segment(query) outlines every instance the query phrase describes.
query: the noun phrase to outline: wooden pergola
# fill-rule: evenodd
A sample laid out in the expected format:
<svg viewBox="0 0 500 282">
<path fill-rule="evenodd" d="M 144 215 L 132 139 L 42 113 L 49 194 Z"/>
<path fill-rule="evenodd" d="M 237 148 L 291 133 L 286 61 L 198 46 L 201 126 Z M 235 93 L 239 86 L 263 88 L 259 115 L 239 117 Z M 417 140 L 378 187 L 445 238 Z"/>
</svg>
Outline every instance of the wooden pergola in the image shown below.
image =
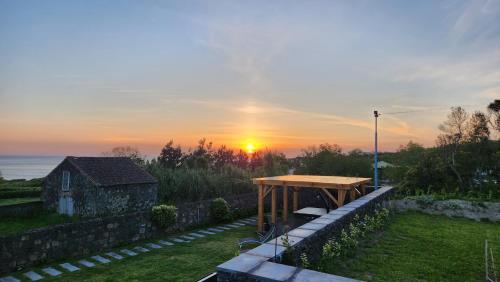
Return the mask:
<svg viewBox="0 0 500 282">
<path fill-rule="evenodd" d="M 346 194 L 350 192 L 350 198 L 353 199 L 358 195 L 362 195 L 366 194 L 365 185 L 372 180 L 369 178 L 330 176 L 301 175 L 285 175 L 270 177 L 254 178 L 252 182 L 258 186 L 258 231 L 262 232 L 264 228 L 264 199 L 271 192 L 271 222 L 276 225 L 277 219 L 277 187 L 283 187 L 283 221 L 287 223 L 288 217 L 288 188 L 291 188 L 293 192 L 293 211 L 297 211 L 299 203 L 299 190 L 307 188 L 319 189 L 325 193 L 331 201 L 339 207 L 343 206 Z M 331 193 L 334 189 L 337 193 L 337 198 Z"/>
</svg>

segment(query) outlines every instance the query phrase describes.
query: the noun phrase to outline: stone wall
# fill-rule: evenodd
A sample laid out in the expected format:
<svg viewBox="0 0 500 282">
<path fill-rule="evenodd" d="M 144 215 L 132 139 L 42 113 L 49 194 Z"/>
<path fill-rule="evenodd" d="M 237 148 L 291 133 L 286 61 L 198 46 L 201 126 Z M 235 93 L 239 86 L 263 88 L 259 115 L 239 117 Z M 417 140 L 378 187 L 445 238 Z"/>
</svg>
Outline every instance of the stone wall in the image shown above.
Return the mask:
<svg viewBox="0 0 500 282">
<path fill-rule="evenodd" d="M 414 210 L 430 214 L 444 215 L 451 217 L 462 217 L 477 220 L 484 220 L 496 222 L 500 222 L 500 203 L 490 202 L 473 202 L 462 200 L 448 200 L 438 201 L 431 198 L 424 197 L 420 199 L 404 199 L 391 201 L 391 204 L 399 211 Z"/>
<path fill-rule="evenodd" d="M 154 234 L 155 230 L 151 223 L 149 212 L 139 212 L 135 213 L 104 218 L 99 218 L 82 221 L 39 228 L 35 229 L 19 234 L 0 237 L 1 256 L 0 257 L 0 273 L 4 273 L 40 263 L 52 261 L 68 257 L 81 256 L 96 252 L 139 240 L 149 238 Z"/>
<path fill-rule="evenodd" d="M 90 219 L 83 219 L 77 222 L 44 227 L 31 230 L 23 233 L 7 236 L 0 236 L 0 273 L 4 273 L 34 265 L 66 258 L 91 254 L 132 242 L 162 235 L 163 231 L 157 229 L 152 222 L 150 212 L 138 212 L 121 215 Z M 178 211 L 178 221 L 170 231 L 185 229 L 196 225 L 208 223 L 210 219 L 209 211 L 212 200 L 206 200 L 197 202 L 185 203 L 177 205 Z M 249 193 L 225 198 L 234 211 L 256 211 L 257 197 L 256 193 Z"/>
<path fill-rule="evenodd" d="M 39 213 L 43 211 L 43 202 L 39 201 L 35 201 L 33 202 L 23 203 L 19 204 L 4 206 L 0 206 L 0 217 L 21 217 L 30 216 L 34 214 Z"/>
<path fill-rule="evenodd" d="M 284 235 L 270 241 L 244 253 L 222 264 L 217 267 L 218 281 L 224 282 L 229 281 L 342 281 L 356 281 L 351 279 L 277 263 L 273 262 L 275 257 L 279 258 L 284 254 L 286 249 L 283 243 Z M 307 254 L 310 261 L 316 261 L 322 252 L 323 245 L 330 238 L 340 235 L 341 230 L 349 225 L 356 214 L 362 216 L 373 211 L 377 205 L 386 202 L 393 193 L 392 187 L 383 187 L 332 211 L 287 233 L 292 252 L 291 256 L 297 262 L 299 256 L 303 253 Z"/>
</svg>

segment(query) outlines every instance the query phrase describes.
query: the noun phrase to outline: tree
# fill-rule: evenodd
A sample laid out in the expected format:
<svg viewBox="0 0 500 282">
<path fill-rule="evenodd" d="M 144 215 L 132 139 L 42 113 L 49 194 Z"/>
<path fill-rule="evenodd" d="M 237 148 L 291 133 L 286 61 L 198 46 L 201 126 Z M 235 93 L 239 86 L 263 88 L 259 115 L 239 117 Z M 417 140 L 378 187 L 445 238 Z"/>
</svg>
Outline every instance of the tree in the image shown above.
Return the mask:
<svg viewBox="0 0 500 282">
<path fill-rule="evenodd" d="M 491 117 L 489 120 L 490 123 L 493 129 L 498 131 L 499 133 L 500 131 L 500 99 L 496 99 L 496 100 L 488 105 L 488 112 L 490 113 Z"/>
<path fill-rule="evenodd" d="M 467 138 L 469 142 L 478 143 L 486 141 L 489 139 L 490 133 L 488 126 L 488 119 L 485 114 L 477 110 L 470 118 L 467 124 Z"/>
<path fill-rule="evenodd" d="M 158 158 L 159 163 L 164 167 L 172 169 L 174 169 L 178 167 L 182 164 L 182 151 L 180 146 L 179 145 L 175 147 L 174 144 L 173 140 L 170 140 L 162 149 L 159 157 Z"/>
<path fill-rule="evenodd" d="M 247 153 L 240 149 L 238 153 L 235 155 L 234 164 L 240 168 L 242 169 L 246 169 L 247 168 L 249 164 L 249 160 L 248 155 Z"/>
<path fill-rule="evenodd" d="M 212 142 L 207 142 L 205 138 L 203 138 L 198 141 L 197 147 L 191 152 L 185 155 L 185 159 L 183 164 L 189 168 L 209 168 L 212 163 L 213 157 Z"/>
<path fill-rule="evenodd" d="M 103 156 L 114 157 L 127 157 L 129 158 L 137 164 L 143 166 L 145 163 L 145 156 L 141 154 L 139 150 L 137 148 L 129 146 L 122 146 L 120 147 L 116 147 L 111 150 L 111 151 L 102 153 Z"/>
<path fill-rule="evenodd" d="M 229 149 L 224 145 L 222 145 L 214 153 L 213 156 L 214 167 L 218 169 L 219 169 L 228 164 L 232 164 L 233 163 L 235 158 L 233 150 Z"/>
<path fill-rule="evenodd" d="M 459 151 L 459 147 L 466 139 L 466 128 L 468 117 L 467 112 L 461 107 L 451 107 L 451 113 L 447 116 L 447 120 L 440 125 L 439 128 L 443 133 L 438 136 L 437 144 L 443 154 L 444 159 L 449 167 L 456 177 L 458 183 L 463 192 L 465 189 L 463 179 L 457 167 L 457 155 Z"/>
</svg>

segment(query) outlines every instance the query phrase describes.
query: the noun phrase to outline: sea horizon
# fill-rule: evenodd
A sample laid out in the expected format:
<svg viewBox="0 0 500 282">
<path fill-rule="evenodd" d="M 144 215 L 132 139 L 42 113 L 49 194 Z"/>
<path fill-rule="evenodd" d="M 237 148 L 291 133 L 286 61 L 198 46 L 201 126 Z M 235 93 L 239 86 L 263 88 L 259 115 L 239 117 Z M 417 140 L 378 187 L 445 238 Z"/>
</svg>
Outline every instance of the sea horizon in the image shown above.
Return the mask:
<svg viewBox="0 0 500 282">
<path fill-rule="evenodd" d="M 64 156 L 17 155 L 0 155 L 0 176 L 7 180 L 20 179 L 24 179 L 29 180 L 29 179 L 45 177 L 51 171 L 66 157 Z"/>
</svg>

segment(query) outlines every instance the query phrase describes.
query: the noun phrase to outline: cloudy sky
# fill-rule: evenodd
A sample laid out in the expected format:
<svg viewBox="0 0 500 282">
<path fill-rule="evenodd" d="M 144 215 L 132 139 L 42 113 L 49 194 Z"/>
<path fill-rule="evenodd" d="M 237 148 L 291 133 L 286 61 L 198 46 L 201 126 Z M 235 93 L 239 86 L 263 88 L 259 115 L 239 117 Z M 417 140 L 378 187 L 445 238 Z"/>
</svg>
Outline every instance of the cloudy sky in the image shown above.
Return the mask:
<svg viewBox="0 0 500 282">
<path fill-rule="evenodd" d="M 432 146 L 438 133 L 437 125 L 445 119 L 449 106 L 462 105 L 469 111 L 482 110 L 495 98 L 500 98 L 500 1 L 261 1 L 10 1 L 0 0 L 0 154 L 82 155 L 99 153 L 121 145 L 133 145 L 149 155 L 156 155 L 164 143 L 171 139 L 185 147 L 193 146 L 199 138 L 205 137 L 215 143 L 240 148 L 252 141 L 259 148 L 277 149 L 293 155 L 308 146 L 327 142 L 341 145 L 346 150 L 357 148 L 373 150 L 373 109 L 380 110 L 380 143 L 383 150 L 394 150 L 411 140 Z"/>
</svg>

